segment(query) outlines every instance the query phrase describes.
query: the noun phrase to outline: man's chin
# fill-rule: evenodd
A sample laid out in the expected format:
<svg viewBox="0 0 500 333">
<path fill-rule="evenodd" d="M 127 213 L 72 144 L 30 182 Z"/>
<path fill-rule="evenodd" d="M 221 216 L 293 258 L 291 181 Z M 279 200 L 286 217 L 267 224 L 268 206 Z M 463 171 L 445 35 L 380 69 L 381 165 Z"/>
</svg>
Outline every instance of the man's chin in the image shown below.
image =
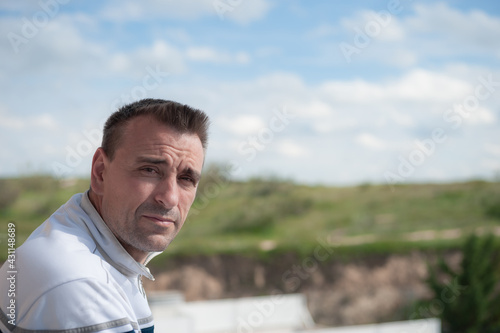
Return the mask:
<svg viewBox="0 0 500 333">
<path fill-rule="evenodd" d="M 172 240 L 170 239 L 165 239 L 165 237 L 156 235 L 148 240 L 144 245 L 145 245 L 143 248 L 148 250 L 144 252 L 163 252 L 170 244 Z"/>
</svg>

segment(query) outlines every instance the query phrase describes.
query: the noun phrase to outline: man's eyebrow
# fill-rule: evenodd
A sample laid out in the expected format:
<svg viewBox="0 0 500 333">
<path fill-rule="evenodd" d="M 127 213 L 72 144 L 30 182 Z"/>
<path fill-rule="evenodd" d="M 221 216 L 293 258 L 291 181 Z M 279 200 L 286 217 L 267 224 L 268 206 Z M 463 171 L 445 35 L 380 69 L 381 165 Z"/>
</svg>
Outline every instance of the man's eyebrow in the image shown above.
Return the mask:
<svg viewBox="0 0 500 333">
<path fill-rule="evenodd" d="M 136 159 L 137 164 L 138 163 L 142 163 L 161 164 L 167 164 L 167 162 L 165 159 L 152 157 L 142 156 L 141 156 Z"/>
<path fill-rule="evenodd" d="M 167 165 L 168 164 L 166 160 L 161 158 L 142 156 L 141 156 L 136 159 L 137 163 L 144 163 L 159 164 L 163 164 Z M 197 182 L 201 179 L 201 173 L 189 167 L 184 170 L 184 173 L 190 176 Z"/>
</svg>

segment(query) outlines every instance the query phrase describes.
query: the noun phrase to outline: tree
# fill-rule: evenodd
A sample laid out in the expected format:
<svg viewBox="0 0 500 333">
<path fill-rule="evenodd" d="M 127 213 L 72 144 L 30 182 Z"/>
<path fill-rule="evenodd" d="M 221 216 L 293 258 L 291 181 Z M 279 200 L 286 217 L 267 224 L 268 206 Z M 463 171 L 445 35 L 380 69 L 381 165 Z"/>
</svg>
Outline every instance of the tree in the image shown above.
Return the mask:
<svg viewBox="0 0 500 333">
<path fill-rule="evenodd" d="M 434 301 L 438 300 L 441 307 L 439 315 L 443 324 L 443 332 L 464 333 L 489 333 L 500 332 L 500 301 L 499 276 L 500 257 L 498 248 L 495 244 L 495 238 L 491 235 L 481 238 L 475 235 L 470 235 L 463 246 L 463 256 L 460 269 L 454 272 L 441 257 L 436 268 L 430 268 L 427 284 L 434 293 Z"/>
</svg>

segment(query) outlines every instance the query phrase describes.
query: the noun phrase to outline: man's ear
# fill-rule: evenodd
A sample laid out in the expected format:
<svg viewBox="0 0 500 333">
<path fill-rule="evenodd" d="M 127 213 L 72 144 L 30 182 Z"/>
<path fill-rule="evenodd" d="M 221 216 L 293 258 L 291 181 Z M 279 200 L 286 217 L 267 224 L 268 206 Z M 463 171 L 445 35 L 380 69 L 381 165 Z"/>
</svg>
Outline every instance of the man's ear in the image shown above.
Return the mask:
<svg viewBox="0 0 500 333">
<path fill-rule="evenodd" d="M 104 151 L 101 147 L 96 150 L 93 157 L 91 171 L 91 185 L 92 191 L 99 195 L 103 194 L 104 188 L 104 180 L 106 168 L 109 164 L 109 161 Z"/>
</svg>

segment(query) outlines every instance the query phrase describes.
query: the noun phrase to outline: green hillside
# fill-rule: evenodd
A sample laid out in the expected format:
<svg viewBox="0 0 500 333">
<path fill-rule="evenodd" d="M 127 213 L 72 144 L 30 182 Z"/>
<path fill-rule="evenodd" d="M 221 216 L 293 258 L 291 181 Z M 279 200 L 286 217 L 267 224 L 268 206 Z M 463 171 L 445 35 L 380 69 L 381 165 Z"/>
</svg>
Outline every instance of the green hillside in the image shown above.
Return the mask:
<svg viewBox="0 0 500 333">
<path fill-rule="evenodd" d="M 411 184 L 392 187 L 385 185 L 363 185 L 352 187 L 330 187 L 297 185 L 290 182 L 273 179 L 257 179 L 244 182 L 234 182 L 226 179 L 213 167 L 208 169 L 198 191 L 198 196 L 182 231 L 164 255 L 239 253 L 247 255 L 267 256 L 275 252 L 292 251 L 302 254 L 311 253 L 318 244 L 330 244 L 340 254 L 372 252 L 406 251 L 419 248 L 442 248 L 455 247 L 472 231 L 500 234 L 500 182 L 475 181 L 449 184 Z M 85 191 L 89 185 L 89 180 L 58 180 L 44 175 L 12 179 L 0 179 L 0 229 L 2 248 L 6 243 L 7 224 L 11 221 L 15 222 L 17 230 L 17 245 L 21 244 L 32 231 L 55 210 L 75 193 Z"/>
</svg>

